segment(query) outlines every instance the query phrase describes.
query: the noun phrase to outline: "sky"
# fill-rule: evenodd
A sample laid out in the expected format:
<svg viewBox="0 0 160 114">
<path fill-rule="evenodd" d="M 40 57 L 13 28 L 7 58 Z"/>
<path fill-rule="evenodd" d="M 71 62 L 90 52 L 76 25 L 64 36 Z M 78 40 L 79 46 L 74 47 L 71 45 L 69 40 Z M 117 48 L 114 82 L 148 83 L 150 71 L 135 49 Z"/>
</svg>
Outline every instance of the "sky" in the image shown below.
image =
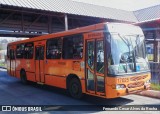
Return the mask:
<svg viewBox="0 0 160 114">
<path fill-rule="evenodd" d="M 72 0 L 74 1 L 83 2 L 92 4 L 96 4 L 97 5 L 109 7 L 119 9 L 130 11 L 134 11 L 140 9 L 141 9 L 152 6 L 160 4 L 160 0 Z"/>
</svg>

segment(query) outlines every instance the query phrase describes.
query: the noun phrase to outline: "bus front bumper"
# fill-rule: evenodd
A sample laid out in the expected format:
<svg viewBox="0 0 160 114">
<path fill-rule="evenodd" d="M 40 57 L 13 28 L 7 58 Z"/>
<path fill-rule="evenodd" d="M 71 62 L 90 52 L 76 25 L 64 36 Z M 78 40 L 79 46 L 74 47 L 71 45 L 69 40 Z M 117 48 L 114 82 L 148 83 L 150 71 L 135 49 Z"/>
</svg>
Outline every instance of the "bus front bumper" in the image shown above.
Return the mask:
<svg viewBox="0 0 160 114">
<path fill-rule="evenodd" d="M 128 88 L 118 89 L 114 89 L 110 86 L 108 86 L 106 87 L 106 91 L 110 91 L 111 92 L 106 94 L 106 98 L 115 98 L 130 94 L 134 94 L 142 91 L 150 89 L 150 84 L 146 84 L 148 85 L 139 86 L 141 87 L 132 88 Z"/>
</svg>

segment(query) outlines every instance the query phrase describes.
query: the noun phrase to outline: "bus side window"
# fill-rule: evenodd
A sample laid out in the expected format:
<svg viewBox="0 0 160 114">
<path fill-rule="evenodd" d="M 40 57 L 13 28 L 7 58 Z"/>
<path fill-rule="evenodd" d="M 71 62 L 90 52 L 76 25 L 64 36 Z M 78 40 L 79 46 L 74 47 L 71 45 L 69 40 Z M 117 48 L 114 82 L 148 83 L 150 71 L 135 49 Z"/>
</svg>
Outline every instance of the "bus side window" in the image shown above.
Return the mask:
<svg viewBox="0 0 160 114">
<path fill-rule="evenodd" d="M 25 44 L 19 44 L 21 45 L 17 45 L 16 54 L 16 58 L 23 58 L 24 45 Z"/>
<path fill-rule="evenodd" d="M 24 49 L 24 58 L 27 59 L 33 59 L 33 49 L 34 51 L 33 47 L 34 47 L 33 43 L 26 43 Z"/>
<path fill-rule="evenodd" d="M 96 65 L 97 69 L 97 72 L 102 73 L 104 73 L 104 52 L 103 41 L 98 41 L 96 42 L 97 46 L 96 44 L 97 48 L 96 46 L 97 60 L 97 67 Z"/>
<path fill-rule="evenodd" d="M 47 57 L 46 55 L 47 59 L 60 59 L 61 57 L 61 53 L 62 43 L 62 39 L 60 38 L 55 38 L 57 39 L 52 39 L 47 41 Z"/>
<path fill-rule="evenodd" d="M 89 67 L 93 70 L 94 68 L 94 46 L 95 46 L 93 41 L 89 41 L 87 45 L 88 47 L 87 46 L 88 52 L 87 54 L 89 55 L 87 57 L 89 58 L 87 58 Z"/>
<path fill-rule="evenodd" d="M 63 58 L 66 59 L 81 59 L 83 56 L 83 36 L 81 35 L 74 35 L 72 36 L 68 36 L 63 39 Z"/>
</svg>

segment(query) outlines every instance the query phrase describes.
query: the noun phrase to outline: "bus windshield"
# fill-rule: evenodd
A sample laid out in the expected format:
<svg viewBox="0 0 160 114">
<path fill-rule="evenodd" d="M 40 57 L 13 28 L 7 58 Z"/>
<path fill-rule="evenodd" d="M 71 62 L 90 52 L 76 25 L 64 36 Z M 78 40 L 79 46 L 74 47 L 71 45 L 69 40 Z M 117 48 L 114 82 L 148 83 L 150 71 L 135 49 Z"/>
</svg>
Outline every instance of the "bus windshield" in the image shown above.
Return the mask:
<svg viewBox="0 0 160 114">
<path fill-rule="evenodd" d="M 144 36 L 142 35 L 123 35 L 116 33 L 118 34 L 111 34 L 110 40 L 111 52 L 108 59 L 108 70 L 109 74 L 116 75 L 121 75 L 125 73 L 140 72 L 148 71 L 149 69 L 149 67 L 147 57 L 145 51 L 145 45 Z"/>
</svg>

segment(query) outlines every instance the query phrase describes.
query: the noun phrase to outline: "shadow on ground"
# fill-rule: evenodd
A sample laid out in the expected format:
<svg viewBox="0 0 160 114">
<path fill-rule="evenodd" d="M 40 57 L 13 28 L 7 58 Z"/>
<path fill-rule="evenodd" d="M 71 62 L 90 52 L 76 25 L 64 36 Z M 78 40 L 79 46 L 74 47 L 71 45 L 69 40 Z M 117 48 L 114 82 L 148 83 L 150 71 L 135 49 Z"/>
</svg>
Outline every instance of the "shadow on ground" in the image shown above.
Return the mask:
<svg viewBox="0 0 160 114">
<path fill-rule="evenodd" d="M 121 106 L 126 105 L 131 102 L 133 102 L 134 101 L 126 98 L 119 97 L 121 98 L 110 99 L 106 99 L 92 96 L 88 95 L 84 95 L 82 99 L 75 99 L 71 98 L 66 90 L 58 88 L 45 85 L 39 85 L 35 83 L 31 82 L 30 81 L 27 85 L 23 85 L 20 81 L 19 79 L 12 77 L 8 76 L 6 72 L 7 71 L 0 71 L 0 85 L 1 83 L 0 90 L 0 100 L 1 98 L 0 105 L 6 104 L 4 105 L 46 105 L 46 106 L 42 108 L 45 110 L 51 110 L 58 111 L 56 110 L 65 111 L 93 111 L 91 112 L 102 111 L 103 109 L 103 107 L 107 107 L 111 108 L 117 106 Z"/>
</svg>

